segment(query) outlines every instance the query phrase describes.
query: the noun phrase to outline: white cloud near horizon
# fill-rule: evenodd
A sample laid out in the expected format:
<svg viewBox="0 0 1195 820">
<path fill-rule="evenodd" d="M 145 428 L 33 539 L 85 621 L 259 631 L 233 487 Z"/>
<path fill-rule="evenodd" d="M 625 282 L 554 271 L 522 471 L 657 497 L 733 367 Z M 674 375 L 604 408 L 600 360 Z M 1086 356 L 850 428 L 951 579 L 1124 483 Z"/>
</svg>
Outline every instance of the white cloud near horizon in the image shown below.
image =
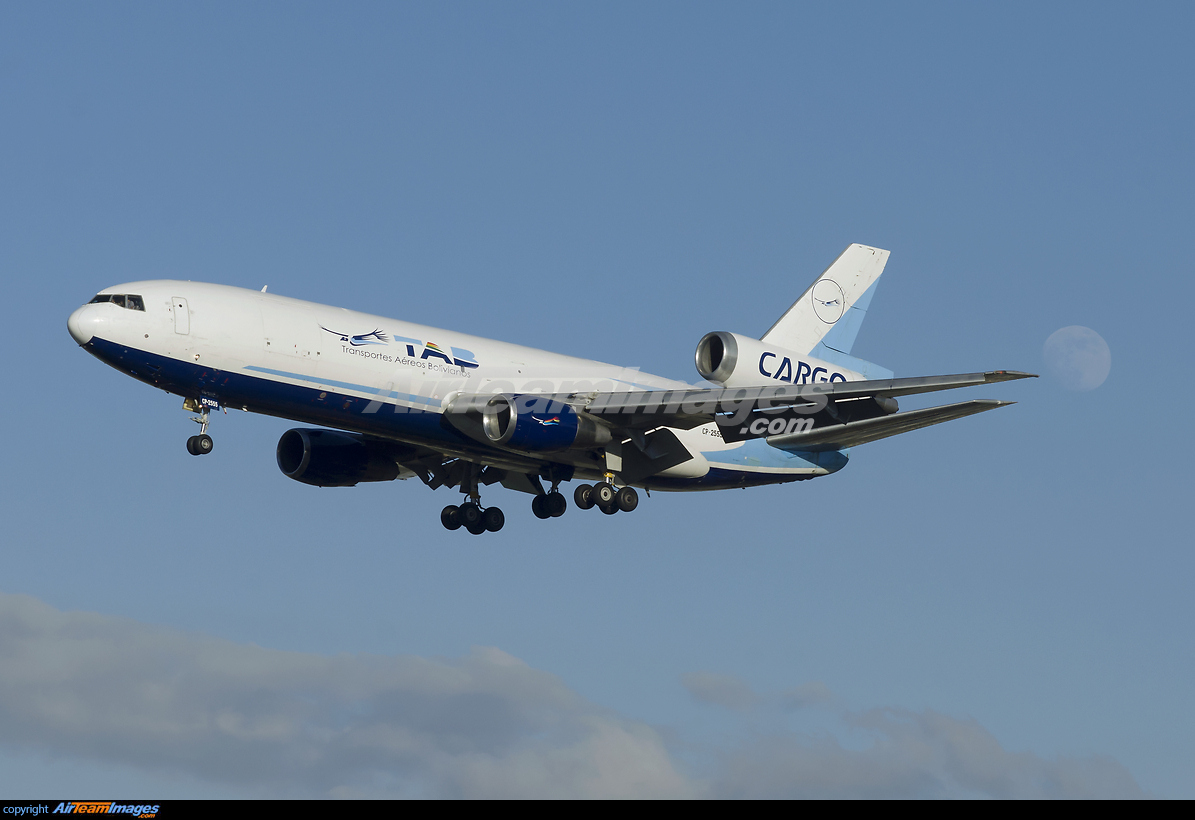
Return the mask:
<svg viewBox="0 0 1195 820">
<path fill-rule="evenodd" d="M 290 796 L 419 796 L 669 797 L 694 795 L 694 784 L 678 773 L 658 733 L 643 724 L 625 720 L 580 698 L 558 679 L 495 649 L 478 649 L 458 660 L 347 655 L 329 657 L 248 646 L 94 613 L 61 612 L 29 596 L 0 594 L 0 740 L 12 747 L 126 764 L 167 773 L 178 772 L 251 791 Z"/>
<path fill-rule="evenodd" d="M 326 656 L 261 648 L 95 613 L 60 611 L 27 595 L 0 594 L 0 744 L 10 749 L 120 765 L 198 780 L 260 796 L 560 797 L 1019 796 L 1061 797 L 1144 796 L 1129 772 L 1111 758 L 1044 760 L 1030 753 L 1009 753 L 979 724 L 937 714 L 889 710 L 842 714 L 850 729 L 873 739 L 866 749 L 846 749 L 835 740 L 784 732 L 746 738 L 736 749 L 711 752 L 712 766 L 706 777 L 694 778 L 669 750 L 659 730 L 582 699 L 558 678 L 494 648 L 478 648 L 460 659 L 356 655 Z M 695 698 L 741 712 L 776 704 L 789 709 L 829 704 L 833 697 L 820 683 L 765 698 L 734 677 L 695 672 L 682 682 Z"/>
</svg>

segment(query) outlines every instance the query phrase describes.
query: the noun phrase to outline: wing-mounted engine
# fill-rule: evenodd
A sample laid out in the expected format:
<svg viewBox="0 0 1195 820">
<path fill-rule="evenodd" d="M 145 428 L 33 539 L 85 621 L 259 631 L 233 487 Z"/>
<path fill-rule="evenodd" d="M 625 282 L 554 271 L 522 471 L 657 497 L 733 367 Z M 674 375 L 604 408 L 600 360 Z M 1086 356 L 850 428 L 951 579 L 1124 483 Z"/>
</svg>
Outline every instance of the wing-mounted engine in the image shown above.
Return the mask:
<svg viewBox="0 0 1195 820">
<path fill-rule="evenodd" d="M 481 442 L 515 450 L 534 452 L 552 452 L 602 446 L 613 439 L 610 428 L 570 405 L 543 395 L 529 394 L 516 395 L 498 394 L 490 397 L 466 396 L 447 405 L 444 418 L 456 429 Z"/>
<path fill-rule="evenodd" d="M 755 386 L 778 382 L 802 384 L 854 381 L 864 379 L 863 374 L 750 337 L 724 331 L 707 333 L 699 342 L 695 355 L 696 367 L 701 376 L 709 381 L 726 387 Z"/>
<path fill-rule="evenodd" d="M 323 487 L 353 486 L 362 482 L 390 481 L 399 477 L 401 469 L 390 453 L 391 447 L 386 443 L 343 432 L 317 429 L 291 429 L 282 435 L 277 446 L 277 460 L 280 470 L 288 477 L 306 484 Z"/>
</svg>

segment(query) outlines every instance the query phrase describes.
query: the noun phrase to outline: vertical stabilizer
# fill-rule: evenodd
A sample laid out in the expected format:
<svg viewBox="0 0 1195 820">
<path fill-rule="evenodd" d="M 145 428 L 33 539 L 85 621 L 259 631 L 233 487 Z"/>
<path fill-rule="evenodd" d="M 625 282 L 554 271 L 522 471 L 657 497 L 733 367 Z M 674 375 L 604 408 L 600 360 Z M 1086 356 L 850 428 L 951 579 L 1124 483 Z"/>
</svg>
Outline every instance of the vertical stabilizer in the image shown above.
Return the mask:
<svg viewBox="0 0 1195 820">
<path fill-rule="evenodd" d="M 793 350 L 816 355 L 828 348 L 832 353 L 849 354 L 871 300 L 875 287 L 889 256 L 889 251 L 853 243 L 837 258 L 763 336 L 761 340 Z"/>
</svg>

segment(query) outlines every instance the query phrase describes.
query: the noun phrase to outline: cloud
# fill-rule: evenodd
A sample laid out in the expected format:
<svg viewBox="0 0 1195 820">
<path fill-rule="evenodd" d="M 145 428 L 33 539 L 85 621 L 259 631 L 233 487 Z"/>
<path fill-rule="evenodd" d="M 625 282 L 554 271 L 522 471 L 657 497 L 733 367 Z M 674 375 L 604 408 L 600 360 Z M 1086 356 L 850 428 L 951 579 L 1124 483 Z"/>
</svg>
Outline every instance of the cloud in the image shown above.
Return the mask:
<svg viewBox="0 0 1195 820">
<path fill-rule="evenodd" d="M 678 772 L 657 731 L 643 724 L 622 719 L 572 693 L 560 680 L 495 649 L 477 649 L 460 660 L 342 655 L 331 657 L 263 649 L 91 613 L 63 613 L 27 596 L 0 595 L 0 737 L 10 746 L 72 755 L 165 772 L 185 772 L 213 782 L 284 795 L 651 797 L 691 796 L 698 787 Z"/>
<path fill-rule="evenodd" d="M 735 711 L 746 711 L 757 705 L 759 698 L 744 681 L 732 676 L 706 672 L 697 672 L 683 675 L 682 684 L 694 698 L 700 702 L 719 706 Z"/>
<path fill-rule="evenodd" d="M 1143 796 L 1128 770 L 1110 758 L 1044 760 L 1030 753 L 1009 753 L 979 724 L 926 711 L 834 711 L 832 693 L 816 682 L 779 695 L 759 695 L 740 679 L 705 672 L 686 676 L 682 684 L 700 701 L 730 709 L 756 726 L 781 727 L 748 735 L 732 750 L 686 750 L 711 761 L 705 778 L 695 778 L 671 755 L 659 731 L 588 702 L 556 678 L 496 649 L 478 648 L 462 659 L 341 655 L 332 657 L 259 648 L 93 613 L 62 612 L 27 596 L 0 594 L 0 738 L 9 748 L 192 777 L 260 796 L 575 797 L 852 797 L 927 796 L 1064 797 Z M 832 736 L 811 736 L 782 728 L 791 709 L 830 708 L 854 743 L 849 749 Z"/>
<path fill-rule="evenodd" d="M 1109 757 L 1044 759 L 1029 752 L 1007 752 L 989 732 L 972 720 L 960 720 L 928 710 L 920 713 L 883 709 L 845 717 L 848 724 L 864 731 L 869 742 L 861 749 L 845 748 L 836 738 L 790 734 L 756 738 L 723 759 L 724 774 L 718 780 L 714 793 L 720 797 L 878 798 L 958 798 L 962 797 L 1107 799 L 1146 797 L 1129 771 Z"/>
<path fill-rule="evenodd" d="M 758 732 L 731 751 L 722 754 L 711 793 L 719 797 L 760 798 L 946 798 L 969 797 L 1014 798 L 1141 798 L 1146 796 L 1127 769 L 1109 756 L 1045 759 L 1028 752 L 1010 752 L 974 720 L 961 720 L 929 710 L 876 709 L 857 712 L 839 708 L 832 710 L 845 734 L 863 742 L 846 748 L 835 736 L 786 731 L 767 733 Z M 757 694 L 745 683 L 727 675 L 698 674 L 686 677 L 686 684 L 697 699 L 741 711 L 747 703 L 757 709 L 795 709 L 832 706 L 835 698 L 823 684 L 813 683 L 774 697 Z"/>
</svg>

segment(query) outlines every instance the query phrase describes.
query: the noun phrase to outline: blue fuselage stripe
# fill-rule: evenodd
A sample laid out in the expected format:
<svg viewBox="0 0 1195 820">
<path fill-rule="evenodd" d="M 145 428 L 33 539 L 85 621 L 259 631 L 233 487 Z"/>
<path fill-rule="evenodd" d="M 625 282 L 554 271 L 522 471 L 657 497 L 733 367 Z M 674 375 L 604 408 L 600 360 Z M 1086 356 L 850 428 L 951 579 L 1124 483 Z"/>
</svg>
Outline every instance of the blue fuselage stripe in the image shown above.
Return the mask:
<svg viewBox="0 0 1195 820">
<path fill-rule="evenodd" d="M 365 393 L 372 393 L 374 399 L 389 398 L 393 397 L 405 401 L 436 407 L 440 407 L 440 401 L 429 397 L 395 391 L 380 390 L 353 383 L 314 378 L 303 374 L 255 366 L 245 366 L 245 370 L 297 380 L 315 384 L 335 387 Z"/>
<path fill-rule="evenodd" d="M 222 370 L 125 346 L 95 337 L 83 347 L 107 364 L 150 385 L 187 398 L 208 397 L 226 407 L 241 408 L 302 423 L 346 430 L 435 448 L 438 444 L 458 452 L 475 454 L 502 453 L 468 437 L 445 422 L 436 399 L 391 391 L 380 395 L 375 389 L 353 383 L 324 380 L 293 372 L 255 366 L 244 367 L 258 375 Z M 700 478 L 651 477 L 643 486 L 671 490 L 709 490 L 789 482 L 811 477 L 792 473 L 755 472 L 714 464 L 707 475 Z M 382 400 L 383 396 L 430 407 L 426 410 Z M 275 380 L 268 376 L 309 382 L 318 388 Z M 320 388 L 325 387 L 370 394 L 367 398 Z"/>
</svg>

